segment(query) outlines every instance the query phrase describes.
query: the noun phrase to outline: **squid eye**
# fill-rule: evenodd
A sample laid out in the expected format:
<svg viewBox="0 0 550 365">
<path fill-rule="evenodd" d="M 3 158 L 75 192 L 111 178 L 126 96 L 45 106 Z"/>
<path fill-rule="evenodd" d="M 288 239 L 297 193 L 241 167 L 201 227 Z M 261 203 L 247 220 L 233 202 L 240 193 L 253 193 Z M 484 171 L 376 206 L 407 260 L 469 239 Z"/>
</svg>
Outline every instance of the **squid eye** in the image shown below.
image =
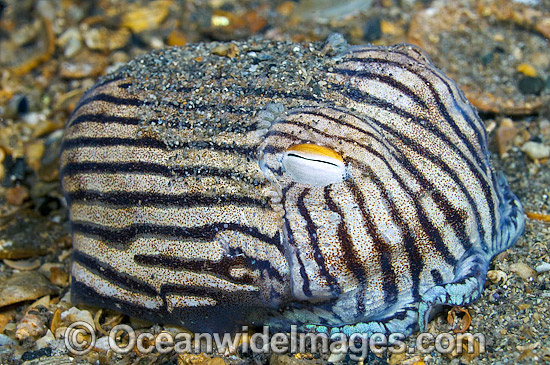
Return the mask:
<svg viewBox="0 0 550 365">
<path fill-rule="evenodd" d="M 299 144 L 289 148 L 284 152 L 282 162 L 283 167 L 288 175 L 296 182 L 309 184 L 315 186 L 324 186 L 343 181 L 346 175 L 346 168 L 343 158 L 336 152 L 329 148 L 311 144 Z"/>
</svg>

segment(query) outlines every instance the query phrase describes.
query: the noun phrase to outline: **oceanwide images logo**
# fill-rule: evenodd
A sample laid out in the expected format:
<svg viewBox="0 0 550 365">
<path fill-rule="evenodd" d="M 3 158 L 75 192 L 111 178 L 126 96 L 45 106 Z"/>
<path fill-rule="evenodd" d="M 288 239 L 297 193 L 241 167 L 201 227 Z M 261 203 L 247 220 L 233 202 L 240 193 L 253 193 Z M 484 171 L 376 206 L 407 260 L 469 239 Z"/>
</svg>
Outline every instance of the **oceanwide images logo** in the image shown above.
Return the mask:
<svg viewBox="0 0 550 365">
<path fill-rule="evenodd" d="M 309 353 L 348 354 L 352 360 L 365 359 L 370 351 L 380 355 L 386 352 L 393 353 L 413 352 L 428 353 L 435 351 L 444 354 L 453 353 L 483 353 L 485 349 L 485 337 L 481 334 L 457 334 L 445 333 L 439 334 L 419 333 L 413 346 L 405 343 L 406 336 L 400 333 L 383 334 L 379 333 L 372 334 L 356 333 L 349 336 L 342 333 L 336 333 L 329 335 L 322 333 L 302 333 L 297 331 L 297 326 L 291 326 L 291 333 L 269 333 L 269 326 L 264 326 L 262 332 L 250 334 L 248 326 L 243 326 L 241 332 L 233 333 L 195 333 L 183 332 L 177 333 L 162 331 L 157 333 L 145 332 L 136 332 L 132 327 L 123 324 L 115 326 L 107 336 L 98 339 L 91 324 L 84 322 L 73 322 L 65 332 L 65 344 L 69 352 L 75 355 L 84 355 L 95 349 L 110 350 L 120 354 L 124 354 L 135 351 L 141 354 L 158 353 L 188 353 L 229 354 L 239 352 L 244 354 L 249 353 Z"/>
</svg>

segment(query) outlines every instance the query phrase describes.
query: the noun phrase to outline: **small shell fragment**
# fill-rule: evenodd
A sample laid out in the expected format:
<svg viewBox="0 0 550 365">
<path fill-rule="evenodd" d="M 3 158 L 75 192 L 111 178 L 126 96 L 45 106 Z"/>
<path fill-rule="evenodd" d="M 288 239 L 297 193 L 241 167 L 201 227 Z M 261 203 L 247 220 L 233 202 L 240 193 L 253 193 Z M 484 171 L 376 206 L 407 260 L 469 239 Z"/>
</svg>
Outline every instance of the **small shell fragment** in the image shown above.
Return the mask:
<svg viewBox="0 0 550 365">
<path fill-rule="evenodd" d="M 5 265 L 13 269 L 19 270 L 22 271 L 29 271 L 37 269 L 40 265 L 40 259 L 32 259 L 14 260 L 4 259 L 3 261 Z"/>
<path fill-rule="evenodd" d="M 95 329 L 95 323 L 93 318 L 90 312 L 86 310 L 80 310 L 75 307 L 73 307 L 68 310 L 62 313 L 61 314 L 61 319 L 66 322 L 70 323 L 79 322 L 85 322 L 90 325 Z"/>
<path fill-rule="evenodd" d="M 57 293 L 57 288 L 54 286 L 45 278 L 40 274 L 35 271 L 27 271 L 14 274 L 4 282 L 0 281 L 0 307 L 19 302 L 37 299 L 45 295 Z"/>
<path fill-rule="evenodd" d="M 453 306 L 447 315 L 447 320 L 449 324 L 453 326 L 453 333 L 463 333 L 467 331 L 470 326 L 471 322 L 471 317 L 467 309 L 459 306 Z M 459 313 L 463 313 L 463 317 L 459 317 Z"/>
<path fill-rule="evenodd" d="M 36 345 L 37 349 L 39 349 L 44 348 L 49 346 L 51 342 L 55 341 L 55 339 L 51 331 L 49 330 L 47 330 L 45 335 L 42 337 L 36 340 Z"/>
<path fill-rule="evenodd" d="M 55 266 L 50 268 L 50 281 L 55 285 L 63 287 L 68 286 L 69 280 L 69 275 L 66 271 L 61 268 Z"/>
<path fill-rule="evenodd" d="M 550 147 L 546 146 L 541 143 L 530 141 L 524 144 L 521 149 L 531 160 L 537 160 L 550 157 Z"/>
<path fill-rule="evenodd" d="M 503 271 L 499 270 L 490 270 L 487 275 L 488 279 L 494 284 L 497 284 L 501 282 L 504 284 L 507 282 L 508 278 L 507 274 Z"/>
</svg>

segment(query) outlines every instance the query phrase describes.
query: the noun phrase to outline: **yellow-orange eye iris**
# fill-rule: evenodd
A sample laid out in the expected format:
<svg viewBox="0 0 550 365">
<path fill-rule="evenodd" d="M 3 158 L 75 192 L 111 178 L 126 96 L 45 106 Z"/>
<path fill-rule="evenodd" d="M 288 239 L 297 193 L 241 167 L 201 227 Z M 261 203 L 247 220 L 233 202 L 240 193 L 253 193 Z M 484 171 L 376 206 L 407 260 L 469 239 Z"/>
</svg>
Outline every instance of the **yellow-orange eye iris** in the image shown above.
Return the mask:
<svg viewBox="0 0 550 365">
<path fill-rule="evenodd" d="M 296 182 L 309 184 L 315 186 L 324 186 L 342 181 L 345 177 L 346 173 L 346 169 L 343 158 L 335 151 L 327 147 L 311 144 L 299 144 L 288 148 L 284 153 L 282 162 L 285 172 Z"/>
</svg>

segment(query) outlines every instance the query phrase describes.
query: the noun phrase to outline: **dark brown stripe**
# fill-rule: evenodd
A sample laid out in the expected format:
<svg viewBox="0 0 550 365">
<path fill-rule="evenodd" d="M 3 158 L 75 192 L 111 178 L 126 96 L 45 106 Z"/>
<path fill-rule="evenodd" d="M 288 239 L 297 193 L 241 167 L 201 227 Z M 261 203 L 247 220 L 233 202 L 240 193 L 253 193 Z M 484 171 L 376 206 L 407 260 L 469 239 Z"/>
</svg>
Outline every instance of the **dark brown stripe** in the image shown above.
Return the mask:
<svg viewBox="0 0 550 365">
<path fill-rule="evenodd" d="M 77 137 L 79 138 L 65 139 L 63 140 L 61 152 L 68 150 L 89 147 L 93 147 L 97 148 L 117 146 L 130 146 L 142 148 L 150 148 L 159 149 L 167 151 L 169 148 L 165 143 L 158 139 L 149 137 L 139 138 L 128 138 L 106 137 Z"/>
<path fill-rule="evenodd" d="M 107 77 L 101 80 L 94 85 L 88 90 L 86 92 L 78 102 L 75 107 L 71 113 L 71 117 L 75 115 L 80 108 L 82 106 L 87 103 L 87 99 L 99 89 L 109 84 L 119 81 L 123 79 L 123 76 L 119 75 L 116 76 L 111 78 Z"/>
<path fill-rule="evenodd" d="M 110 115 L 102 113 L 93 113 L 91 114 L 80 114 L 75 118 L 71 119 L 67 126 L 67 128 L 83 123 L 102 123 L 107 124 L 111 123 L 125 125 L 139 125 L 141 119 L 133 117 L 123 117 Z"/>
<path fill-rule="evenodd" d="M 110 162 L 105 163 L 97 162 L 70 162 L 63 165 L 60 172 L 61 177 L 72 176 L 84 173 L 96 174 L 124 174 L 128 173 L 157 175 L 167 177 L 201 177 L 214 176 L 242 182 L 247 182 L 251 185 L 256 186 L 260 184 L 253 177 L 237 172 L 232 169 L 222 169 L 204 165 L 185 167 L 169 167 L 161 164 L 147 163 L 141 161 L 135 162 L 120 163 Z"/>
<path fill-rule="evenodd" d="M 104 102 L 110 104 L 118 105 L 135 106 L 141 106 L 145 104 L 145 102 L 138 98 L 129 98 L 117 97 L 109 93 L 98 92 L 100 93 L 93 93 L 88 97 L 84 96 L 74 109 L 71 115 L 76 115 L 81 108 L 93 102 Z"/>
<path fill-rule="evenodd" d="M 187 149 L 207 149 L 240 154 L 249 156 L 255 154 L 257 149 L 250 146 L 239 146 L 235 144 L 220 143 L 216 143 L 209 141 L 189 141 L 184 143 L 180 143 L 177 147 L 170 147 L 160 139 L 148 137 L 138 138 L 99 137 L 77 137 L 63 140 L 62 151 L 84 147 L 100 147 L 123 146 L 147 147 L 169 151 L 175 151 Z"/>
<path fill-rule="evenodd" d="M 72 252 L 72 261 L 80 264 L 85 267 L 95 275 L 102 278 L 117 287 L 142 294 L 152 297 L 158 295 L 157 290 L 145 282 L 131 275 L 121 272 L 112 266 L 76 249 Z"/>
<path fill-rule="evenodd" d="M 230 194 L 225 194 L 213 196 L 202 194 L 166 194 L 136 191 L 111 191 L 107 192 L 91 190 L 78 190 L 66 194 L 67 203 L 81 202 L 85 204 L 98 204 L 119 208 L 138 206 L 170 207 L 187 208 L 201 206 L 209 207 L 214 206 L 234 206 L 260 207 L 265 209 L 269 208 L 269 204 L 267 200 L 261 200 L 246 196 Z"/>
<path fill-rule="evenodd" d="M 246 289 L 228 290 L 224 290 L 220 288 L 182 284 L 176 284 L 166 283 L 162 285 L 159 292 L 154 287 L 143 281 L 127 274 L 121 272 L 109 264 L 100 261 L 82 252 L 75 250 L 73 253 L 73 260 L 79 263 L 97 276 L 117 287 L 153 298 L 160 296 L 164 303 L 163 308 L 159 310 L 164 313 L 168 313 L 166 301 L 166 296 L 171 294 L 182 295 L 186 295 L 211 298 L 220 303 L 234 302 L 232 304 L 242 303 L 243 296 L 257 296 L 256 292 L 250 292 Z M 115 301 L 115 298 L 110 299 Z M 106 306 L 111 308 L 111 305 Z"/>
<path fill-rule="evenodd" d="M 270 277 L 277 279 L 279 281 L 283 280 L 282 276 L 271 264 L 268 260 L 262 260 L 258 258 L 245 255 L 242 251 L 238 251 L 231 248 L 229 253 L 225 255 L 217 262 L 201 259 L 192 259 L 174 256 L 160 255 L 156 254 L 152 255 L 135 255 L 134 260 L 138 265 L 147 266 L 154 266 L 176 270 L 181 270 L 192 271 L 198 274 L 202 273 L 206 273 L 235 284 L 239 284 L 254 285 L 257 278 L 246 275 L 241 278 L 236 278 L 231 275 L 231 270 L 240 267 L 247 268 L 253 271 L 259 270 L 263 276 L 266 270 Z"/>
<path fill-rule="evenodd" d="M 198 239 L 208 241 L 213 240 L 219 232 L 228 231 L 235 231 L 257 239 L 268 245 L 274 246 L 282 253 L 284 253 L 284 249 L 281 244 L 279 233 L 271 237 L 260 232 L 256 227 L 252 227 L 230 222 L 222 222 L 198 226 L 186 227 L 138 223 L 128 225 L 122 228 L 108 227 L 85 221 L 71 221 L 71 229 L 73 233 L 77 233 L 100 240 L 105 244 L 116 249 L 123 250 L 130 244 L 138 238 L 143 237 L 150 237 L 172 239 Z"/>
<path fill-rule="evenodd" d="M 421 273 L 424 267 L 424 259 L 415 244 L 416 240 L 410 228 L 405 222 L 406 218 L 401 215 L 396 205 L 388 195 L 388 191 L 380 179 L 374 173 L 370 167 L 366 166 L 364 167 L 366 176 L 376 185 L 389 210 L 393 222 L 398 226 L 403 237 L 403 247 L 407 255 L 411 280 L 412 280 L 412 294 L 416 301 L 420 298 L 419 288 Z M 396 176 L 394 171 L 391 171 L 392 175 L 392 178 L 397 180 L 403 189 L 402 183 Z"/>
<path fill-rule="evenodd" d="M 298 198 L 296 205 L 301 216 L 306 222 L 306 228 L 309 238 L 309 245 L 313 251 L 314 259 L 318 266 L 320 275 L 325 279 L 330 288 L 332 295 L 336 297 L 341 291 L 336 280 L 330 273 L 327 267 L 327 265 L 318 244 L 317 232 L 317 228 L 312 219 L 304 203 L 304 198 L 309 194 L 310 190 L 309 188 L 305 188 Z"/>
<path fill-rule="evenodd" d="M 142 162 L 116 163 L 84 162 L 69 162 L 62 166 L 60 172 L 60 176 L 71 176 L 83 173 L 111 174 L 122 173 L 135 173 L 150 174 L 171 177 L 175 176 L 174 170 L 162 164 L 146 163 Z"/>
<path fill-rule="evenodd" d="M 330 195 L 331 190 L 330 185 L 324 188 L 324 196 L 329 210 L 338 214 L 342 219 L 341 219 L 337 229 L 337 234 L 342 252 L 343 260 L 342 260 L 349 270 L 360 284 L 361 286 L 366 279 L 366 275 L 363 264 L 358 258 L 351 238 L 349 234 L 344 220 L 343 220 L 344 215 L 340 209 L 333 200 Z M 365 312 L 365 307 L 364 300 L 357 300 L 357 309 L 359 313 Z"/>
<path fill-rule="evenodd" d="M 375 80 L 400 91 L 411 99 L 417 104 L 427 111 L 428 107 L 423 99 L 414 92 L 414 91 L 404 84 L 398 81 L 390 75 L 389 76 L 381 74 L 373 73 L 368 71 L 362 70 L 361 71 L 357 70 L 339 68 L 332 71 L 335 73 L 347 76 L 354 77 L 361 79 L 366 79 Z"/>
<path fill-rule="evenodd" d="M 291 254 L 296 256 L 297 261 L 299 266 L 299 270 L 300 276 L 302 280 L 302 290 L 305 296 L 310 298 L 313 296 L 310 287 L 309 278 L 305 270 L 305 266 L 300 256 L 300 252 L 298 250 L 294 250 L 286 249 L 286 247 L 296 247 L 292 234 L 290 234 L 291 231 L 288 219 L 284 219 L 285 229 L 286 236 L 284 238 L 285 242 L 284 243 L 286 257 Z M 287 192 L 296 185 L 292 182 L 282 190 L 281 206 L 285 206 Z"/>
<path fill-rule="evenodd" d="M 353 197 L 359 208 L 363 218 L 363 224 L 373 241 L 374 247 L 380 267 L 380 272 L 382 273 L 384 297 L 384 302 L 387 304 L 393 304 L 397 299 L 399 293 L 396 281 L 395 271 L 392 265 L 392 249 L 385 240 L 381 237 L 377 227 L 373 224 L 373 219 L 365 205 L 364 198 L 360 190 L 351 179 L 345 182 L 352 193 Z M 372 263 L 367 263 L 367 265 L 372 267 Z"/>
</svg>

